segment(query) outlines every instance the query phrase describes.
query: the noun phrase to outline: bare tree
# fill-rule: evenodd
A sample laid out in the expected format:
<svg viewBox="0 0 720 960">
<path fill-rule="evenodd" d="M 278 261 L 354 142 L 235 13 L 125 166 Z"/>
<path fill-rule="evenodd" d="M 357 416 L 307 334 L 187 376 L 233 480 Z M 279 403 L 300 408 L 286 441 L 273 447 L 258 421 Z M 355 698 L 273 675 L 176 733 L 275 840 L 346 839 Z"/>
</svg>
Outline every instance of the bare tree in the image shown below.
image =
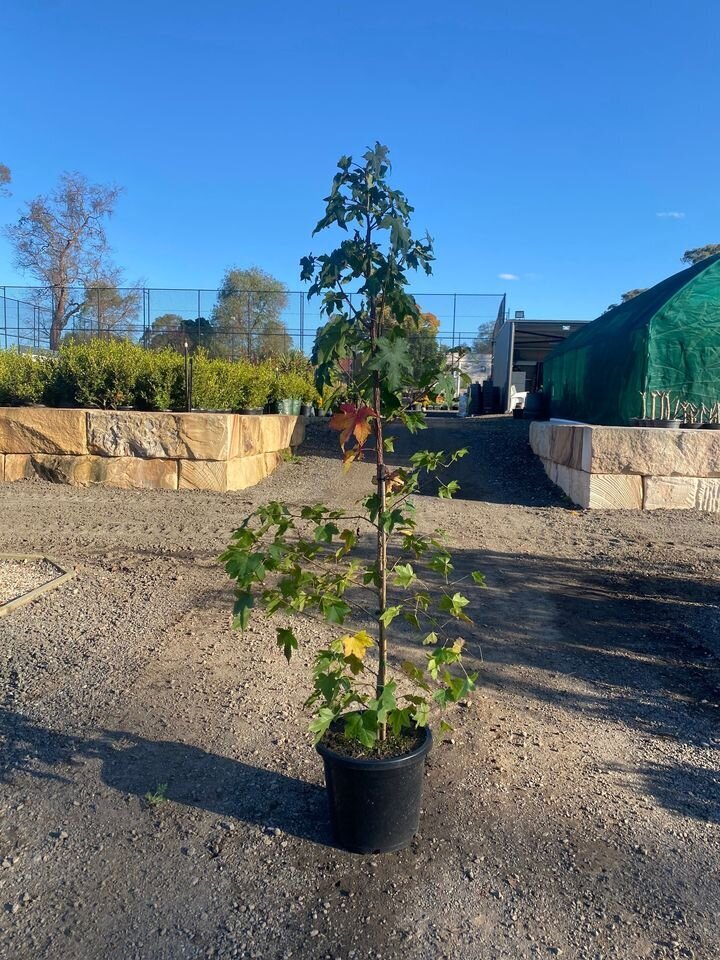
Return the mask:
<svg viewBox="0 0 720 960">
<path fill-rule="evenodd" d="M 82 311 L 87 286 L 115 273 L 108 261 L 109 250 L 103 221 L 112 214 L 120 191 L 117 187 L 92 184 L 82 174 L 70 172 L 61 175 L 58 185 L 50 195 L 38 197 L 28 203 L 26 211 L 15 225 L 6 228 L 6 233 L 15 251 L 15 265 L 21 270 L 29 273 L 41 283 L 51 304 L 51 318 L 49 336 L 51 349 L 57 349 L 63 330 L 73 316 Z"/>
<path fill-rule="evenodd" d="M 10 196 L 10 191 L 8 185 L 12 180 L 10 168 L 6 165 L 0 162 L 0 195 L 5 197 Z"/>
<path fill-rule="evenodd" d="M 79 317 L 79 324 L 76 320 L 74 335 L 80 330 L 84 336 L 99 336 L 119 338 L 132 338 L 134 332 L 139 326 L 139 314 L 142 302 L 142 289 L 136 285 L 128 288 L 122 288 L 117 284 L 121 281 L 116 271 L 111 276 L 107 276 L 91 281 L 86 281 L 82 307 Z"/>
</svg>

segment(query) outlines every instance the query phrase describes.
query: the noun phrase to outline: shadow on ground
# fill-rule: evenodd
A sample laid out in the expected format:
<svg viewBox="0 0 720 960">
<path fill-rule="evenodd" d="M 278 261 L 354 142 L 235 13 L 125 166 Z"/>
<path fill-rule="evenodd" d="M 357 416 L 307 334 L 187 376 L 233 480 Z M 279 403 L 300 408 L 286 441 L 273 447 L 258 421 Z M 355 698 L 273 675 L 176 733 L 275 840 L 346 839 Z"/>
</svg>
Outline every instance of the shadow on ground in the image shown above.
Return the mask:
<svg viewBox="0 0 720 960">
<path fill-rule="evenodd" d="M 412 435 L 401 426 L 392 427 L 390 432 L 395 436 L 395 453 L 388 455 L 389 462 L 396 466 L 406 465 L 412 453 L 424 449 L 451 452 L 463 448 L 468 448 L 468 455 L 444 472 L 442 478 L 444 482 L 454 479 L 460 483 L 459 499 L 539 507 L 569 505 L 569 501 L 548 479 L 538 458 L 533 454 L 528 442 L 529 422 L 506 416 L 492 416 L 473 418 L 447 417 L 427 418 L 427 429 Z M 341 457 L 337 433 L 329 429 L 329 419 L 320 418 L 308 421 L 305 441 L 298 452 L 304 456 Z M 438 484 L 426 482 L 422 486 L 421 495 L 436 496 Z M 366 459 L 371 460 L 374 453 L 368 451 Z"/>
<path fill-rule="evenodd" d="M 256 767 L 180 742 L 148 740 L 125 731 L 100 730 L 95 737 L 69 736 L 33 724 L 19 714 L 0 710 L 0 733 L 3 743 L 0 781 L 7 781 L 18 771 L 36 778 L 71 783 L 73 770 L 89 759 L 101 761 L 101 780 L 114 790 L 141 798 L 155 790 L 160 783 L 168 784 L 165 796 L 169 800 L 247 822 L 278 829 L 288 834 L 328 846 L 333 845 L 328 823 L 326 791 L 321 787 L 277 772 Z"/>
</svg>

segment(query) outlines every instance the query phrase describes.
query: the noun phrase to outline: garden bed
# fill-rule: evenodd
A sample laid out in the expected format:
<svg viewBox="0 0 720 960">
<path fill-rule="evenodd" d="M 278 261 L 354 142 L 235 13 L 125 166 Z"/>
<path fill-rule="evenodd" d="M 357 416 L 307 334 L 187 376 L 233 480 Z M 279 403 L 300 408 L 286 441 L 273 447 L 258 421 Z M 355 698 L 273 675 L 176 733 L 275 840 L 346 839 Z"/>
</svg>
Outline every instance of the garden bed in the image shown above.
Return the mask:
<svg viewBox="0 0 720 960">
<path fill-rule="evenodd" d="M 720 512 L 720 432 L 628 427 L 613 427 L 536 421 L 530 425 L 530 445 L 540 458 L 550 479 L 565 492 L 574 503 L 585 508 L 653 510 L 658 509 L 694 509 L 715 513 Z"/>
<path fill-rule="evenodd" d="M 74 575 L 42 555 L 0 554 L 0 617 L 34 600 L 46 592 L 65 582 Z"/>
<path fill-rule="evenodd" d="M 101 485 L 133 489 L 201 489 L 223 491 L 239 490 L 255 484 L 274 471 L 287 451 L 299 446 L 304 436 L 304 417 L 278 415 L 248 416 L 229 413 L 174 413 L 32 407 L 0 407 L 0 481 L 9 482 L 35 477 L 78 486 Z"/>
</svg>

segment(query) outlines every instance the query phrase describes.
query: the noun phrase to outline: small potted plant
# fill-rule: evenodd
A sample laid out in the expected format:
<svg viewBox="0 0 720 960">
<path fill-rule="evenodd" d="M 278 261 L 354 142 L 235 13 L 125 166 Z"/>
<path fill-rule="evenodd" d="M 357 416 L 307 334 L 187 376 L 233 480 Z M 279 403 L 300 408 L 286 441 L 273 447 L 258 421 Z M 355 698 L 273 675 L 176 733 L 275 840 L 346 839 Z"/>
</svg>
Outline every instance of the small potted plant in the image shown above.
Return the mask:
<svg viewBox="0 0 720 960">
<path fill-rule="evenodd" d="M 427 372 L 427 382 L 415 383 L 405 329 L 384 322 L 388 314 L 419 319 L 418 305 L 405 290 L 407 269 L 431 270 L 431 239 L 415 240 L 410 233 L 410 206 L 402 193 L 389 187 L 387 149 L 378 144 L 357 163 L 342 157 L 317 231 L 335 224 L 354 231 L 336 252 L 302 258 L 302 279 L 311 281 L 309 296 L 320 296 L 327 323 L 317 333 L 314 356 L 320 393 L 339 380 L 348 357 L 356 358 L 357 376 L 347 388 L 353 396 L 341 405 L 330 424 L 337 431 L 346 469 L 370 453 L 374 462 L 374 484 L 364 499 L 360 517 L 313 503 L 295 511 L 276 501 L 263 505 L 244 519 L 221 559 L 236 585 L 234 624 L 243 630 L 256 606 L 280 620 L 276 630 L 277 645 L 290 662 L 299 643 L 293 618 L 308 616 L 325 621 L 327 638 L 315 661 L 313 682 L 306 705 L 312 712 L 310 727 L 324 764 L 332 825 L 339 845 L 357 852 L 389 851 L 408 845 L 418 828 L 425 758 L 433 742 L 429 726 L 432 708 L 442 710 L 468 696 L 477 678 L 462 666 L 464 640 L 457 633 L 469 621 L 469 600 L 455 575 L 452 558 L 440 534 L 426 534 L 418 528 L 412 501 L 422 479 L 435 485 L 440 497 L 449 498 L 459 489 L 456 481 L 440 479 L 439 473 L 467 452 L 416 452 L 407 469 L 390 469 L 384 460 L 394 443 L 387 424 L 395 420 L 413 432 L 425 426 L 422 412 L 407 409 L 402 398 L 417 389 L 453 396 L 447 373 Z M 404 660 L 391 653 L 391 637 L 405 634 L 418 638 L 416 652 Z M 484 586 L 483 576 L 478 571 L 460 578 L 464 585 Z M 360 287 L 351 300 L 346 290 Z"/>
</svg>

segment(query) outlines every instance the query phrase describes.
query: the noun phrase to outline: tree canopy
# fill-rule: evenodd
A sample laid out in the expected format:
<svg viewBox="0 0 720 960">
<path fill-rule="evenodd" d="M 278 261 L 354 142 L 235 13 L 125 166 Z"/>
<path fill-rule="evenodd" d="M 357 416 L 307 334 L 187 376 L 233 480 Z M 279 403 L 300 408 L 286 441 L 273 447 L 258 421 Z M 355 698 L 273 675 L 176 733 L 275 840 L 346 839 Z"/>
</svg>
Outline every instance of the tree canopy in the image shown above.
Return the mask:
<svg viewBox="0 0 720 960">
<path fill-rule="evenodd" d="M 720 253 L 720 244 L 707 244 L 704 246 L 686 250 L 681 259 L 682 262 L 693 265 L 709 257 Z"/>
<path fill-rule="evenodd" d="M 159 316 L 154 320 L 150 328 L 143 336 L 143 344 L 152 349 L 160 349 L 168 347 L 182 353 L 186 342 L 190 351 L 199 346 L 209 347 L 212 341 L 213 328 L 207 319 L 203 317 L 192 319 L 187 319 L 176 313 L 167 313 Z"/>
<path fill-rule="evenodd" d="M 50 302 L 50 319 L 49 336 L 51 349 L 57 349 L 63 331 L 71 319 L 82 311 L 88 285 L 110 277 L 117 278 L 117 272 L 110 262 L 104 223 L 114 210 L 120 191 L 117 187 L 89 183 L 86 177 L 76 172 L 62 174 L 53 192 L 30 201 L 16 224 L 6 228 L 6 234 L 14 250 L 14 263 L 21 271 L 29 273 L 42 285 L 45 302 Z"/>
<path fill-rule="evenodd" d="M 644 292 L 649 288 L 634 288 L 633 290 L 627 291 L 621 295 L 620 303 L 625 303 L 633 299 Z M 607 312 L 620 305 L 615 303 L 614 303 L 609 305 L 604 312 Z"/>
<path fill-rule="evenodd" d="M 6 165 L 0 162 L 0 196 L 4 196 L 6 197 L 10 195 L 9 185 L 12 178 L 10 168 Z"/>
<path fill-rule="evenodd" d="M 243 354 L 249 357 L 263 357 L 287 351 L 292 345 L 291 338 L 281 316 L 288 304 L 289 295 L 286 285 L 259 267 L 254 266 L 246 269 L 234 267 L 225 273 L 211 319 L 214 335 L 211 350 L 215 355 L 232 356 Z"/>
<path fill-rule="evenodd" d="M 488 321 L 479 326 L 477 335 L 473 341 L 472 348 L 473 352 L 481 354 L 487 354 L 492 353 L 493 338 L 494 330 L 494 322 Z"/>
</svg>

